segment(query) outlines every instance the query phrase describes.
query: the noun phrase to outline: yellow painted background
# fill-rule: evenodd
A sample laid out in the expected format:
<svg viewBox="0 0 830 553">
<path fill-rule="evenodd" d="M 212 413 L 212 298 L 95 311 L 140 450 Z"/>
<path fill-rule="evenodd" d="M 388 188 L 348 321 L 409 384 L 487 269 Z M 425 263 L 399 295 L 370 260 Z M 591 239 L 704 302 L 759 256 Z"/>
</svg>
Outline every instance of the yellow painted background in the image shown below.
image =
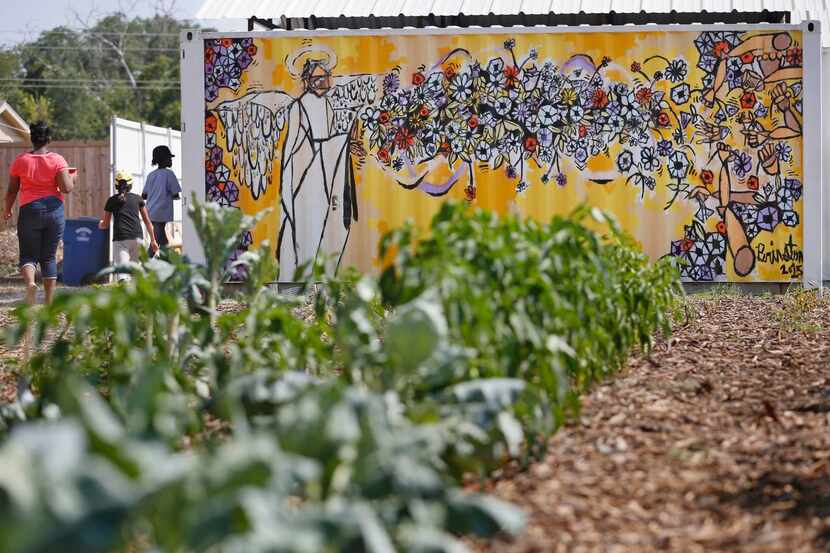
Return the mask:
<svg viewBox="0 0 830 553">
<path fill-rule="evenodd" d="M 605 55 L 613 61 L 603 72 L 604 79 L 633 85 L 631 70 L 628 69 L 632 60 L 640 62 L 657 53 L 670 59 L 681 55 L 688 63 L 689 74 L 684 81 L 698 88 L 704 73 L 696 65 L 699 56 L 693 41 L 699 34 L 689 32 L 550 33 L 513 33 L 313 37 L 313 43 L 328 46 L 338 54 L 334 75 L 369 73 L 377 75 L 379 80 L 395 66 L 400 66 L 401 86 L 408 86 L 410 77 L 422 63 L 429 68 L 455 47 L 465 47 L 484 66 L 490 58 L 508 55 L 502 45 L 507 38 L 516 38 L 516 57 L 523 60 L 531 47 L 539 51 L 538 66 L 549 59 L 559 66 L 575 54 L 589 54 L 597 64 Z M 670 241 L 683 238 L 683 226 L 692 222 L 698 202 L 679 198 L 671 209 L 664 211 L 663 206 L 673 194 L 665 187 L 670 180 L 664 170 L 663 178 L 658 177 L 655 191 L 647 191 L 641 200 L 640 188 L 625 183 L 625 178 L 617 178 L 604 186 L 586 181 L 585 175 L 565 157 L 561 159 L 569 184 L 559 188 L 552 180 L 549 184 L 541 184 L 540 175 L 532 163 L 527 163 L 526 180 L 530 185 L 526 191 L 518 195 L 515 188 L 517 181 L 504 177 L 504 168 L 491 172 L 480 168 L 476 176 L 477 196 L 472 205 L 502 213 L 515 212 L 543 220 L 555 214 L 567 214 L 583 201 L 612 213 L 627 232 L 655 259 L 669 252 Z M 445 198 L 464 199 L 464 183 L 457 183 L 448 195 L 438 199 L 416 190 L 404 190 L 388 177 L 370 153 L 357 182 L 360 221 L 353 225 L 343 262 L 368 272 L 377 267 L 377 242 L 383 231 L 399 226 L 409 218 L 418 225 L 426 226 Z M 243 74 L 242 85 L 237 92 L 224 88 L 208 106 L 239 97 L 250 91 L 280 89 L 297 98 L 302 91 L 302 82 L 293 78 L 284 67 L 284 57 L 308 42 L 308 38 L 269 37 L 254 40 L 258 50 L 255 60 Z M 241 187 L 239 205 L 245 212 L 253 213 L 269 206 L 275 210 L 253 230 L 254 244 L 268 239 L 273 246 L 279 229 L 279 191 L 276 184 L 271 185 L 256 202 L 247 188 Z M 774 232 L 761 231 L 751 244 L 773 241 L 782 248 L 790 236 L 801 250 L 803 217 L 801 199 L 795 204 L 802 223 L 793 229 L 779 224 Z M 778 266 L 757 262 L 755 270 L 747 277 L 739 277 L 732 270 L 731 255 L 727 252 L 726 279 L 730 281 L 782 281 L 791 279 L 781 274 Z M 611 171 L 621 147 L 614 142 L 609 157 L 601 155 L 590 160 L 586 170 Z M 693 173 L 708 167 L 717 174 L 716 159 L 707 165 L 711 151 L 707 146 L 696 146 L 697 159 L 691 159 Z M 789 141 L 793 145 L 793 166 L 801 167 L 801 138 Z M 725 141 L 737 149 L 742 149 L 743 136 L 736 130 Z M 278 183 L 280 144 L 276 145 L 272 183 Z M 714 231 L 718 216 L 708 219 L 706 231 Z M 217 142 L 224 145 L 224 129 L 217 128 Z M 690 174 L 687 180 L 694 185 L 701 184 L 697 174 Z M 708 113 L 702 102 L 694 102 L 700 114 Z M 759 172 L 762 186 L 769 178 L 763 172 Z M 789 33 L 800 43 L 800 32 Z M 225 163 L 232 167 L 231 156 L 227 153 Z M 642 67 L 651 74 L 656 68 Z M 669 86 L 663 87 L 668 99 Z M 805 185 L 801 174 L 796 177 Z"/>
</svg>

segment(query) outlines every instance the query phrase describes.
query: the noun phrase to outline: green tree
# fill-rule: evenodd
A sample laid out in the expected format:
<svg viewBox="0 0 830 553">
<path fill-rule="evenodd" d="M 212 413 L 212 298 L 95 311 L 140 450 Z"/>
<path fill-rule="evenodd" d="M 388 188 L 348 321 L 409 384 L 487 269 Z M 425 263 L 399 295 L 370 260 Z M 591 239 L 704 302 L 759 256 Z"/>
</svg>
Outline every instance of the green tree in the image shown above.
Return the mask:
<svg viewBox="0 0 830 553">
<path fill-rule="evenodd" d="M 179 128 L 180 122 L 178 33 L 183 29 L 195 27 L 191 23 L 160 15 L 149 18 L 128 18 L 124 13 L 114 13 L 78 30 L 60 26 L 44 32 L 36 39 L 0 52 L 0 93 L 29 121 L 42 118 L 51 119 L 57 139 L 103 139 L 108 135 L 109 121 L 113 115 L 161 126 Z"/>
</svg>

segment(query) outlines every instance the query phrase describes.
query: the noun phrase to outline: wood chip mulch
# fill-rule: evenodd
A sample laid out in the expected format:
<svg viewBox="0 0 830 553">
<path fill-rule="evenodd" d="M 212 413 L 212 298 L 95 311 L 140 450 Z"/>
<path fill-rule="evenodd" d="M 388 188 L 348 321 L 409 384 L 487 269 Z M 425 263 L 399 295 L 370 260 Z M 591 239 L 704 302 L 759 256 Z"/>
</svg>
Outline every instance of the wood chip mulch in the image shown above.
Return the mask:
<svg viewBox="0 0 830 553">
<path fill-rule="evenodd" d="M 694 317 L 667 339 L 658 342 L 651 355 L 633 358 L 624 371 L 586 396 L 580 420 L 565 427 L 551 440 L 547 459 L 523 472 L 484 484 L 484 490 L 524 507 L 529 525 L 521 537 L 474 544 L 478 552 L 518 553 L 555 552 L 809 552 L 830 551 L 830 305 L 810 293 L 772 297 L 715 297 L 688 300 Z"/>
</svg>

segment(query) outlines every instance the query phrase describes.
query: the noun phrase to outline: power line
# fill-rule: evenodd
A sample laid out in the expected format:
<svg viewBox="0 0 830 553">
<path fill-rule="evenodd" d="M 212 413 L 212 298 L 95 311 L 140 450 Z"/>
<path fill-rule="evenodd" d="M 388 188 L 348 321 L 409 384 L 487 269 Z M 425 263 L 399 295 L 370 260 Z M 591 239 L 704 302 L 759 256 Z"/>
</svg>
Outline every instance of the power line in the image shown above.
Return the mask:
<svg viewBox="0 0 830 553">
<path fill-rule="evenodd" d="M 0 82 L 18 82 L 22 83 L 26 82 L 39 83 L 76 83 L 80 84 L 89 83 L 132 83 L 133 81 L 126 79 L 90 78 L 75 79 L 69 78 L 38 78 L 20 77 L 18 78 L 0 78 Z M 174 84 L 178 85 L 180 81 L 165 79 L 138 79 L 134 82 L 144 84 Z"/>
<path fill-rule="evenodd" d="M 37 34 L 46 34 L 81 35 L 109 35 L 146 37 L 157 36 L 178 37 L 180 33 L 135 32 L 107 31 L 95 31 L 73 30 L 66 31 L 46 30 Z M 29 31 L 11 30 L 0 30 L 0 33 L 5 34 L 33 34 Z"/>
<path fill-rule="evenodd" d="M 22 88 L 49 89 L 68 89 L 89 90 L 91 86 L 96 84 L 102 86 L 106 86 L 110 88 L 124 88 L 134 90 L 180 90 L 180 85 L 139 85 L 133 87 L 126 83 L 111 84 L 103 83 L 91 83 L 87 85 L 78 84 L 44 83 L 39 84 L 24 84 Z"/>
<path fill-rule="evenodd" d="M 70 46 L 51 46 L 29 45 L 17 46 L 17 48 L 25 50 L 56 50 L 79 51 L 88 51 L 90 47 Z M 147 51 L 158 52 L 178 52 L 178 48 L 158 48 L 154 47 L 140 48 L 136 48 L 129 47 L 119 49 L 124 52 L 143 52 Z M 108 45 L 101 45 L 102 48 L 107 49 L 112 47 Z"/>
</svg>

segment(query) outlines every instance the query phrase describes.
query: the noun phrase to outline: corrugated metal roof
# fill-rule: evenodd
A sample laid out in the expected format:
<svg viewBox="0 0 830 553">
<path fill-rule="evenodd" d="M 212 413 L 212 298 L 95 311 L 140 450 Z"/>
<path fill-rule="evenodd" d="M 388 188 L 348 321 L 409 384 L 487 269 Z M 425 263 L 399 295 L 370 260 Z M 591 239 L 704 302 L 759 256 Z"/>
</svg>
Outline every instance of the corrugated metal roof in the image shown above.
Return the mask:
<svg viewBox="0 0 830 553">
<path fill-rule="evenodd" d="M 790 12 L 791 24 L 808 19 L 821 21 L 823 29 L 823 42 L 825 47 L 830 46 L 830 12 L 826 4 L 827 0 L 573 0 L 564 2 L 560 0 L 205 0 L 195 17 L 199 19 L 218 19 L 259 17 L 264 19 L 305 18 L 312 16 L 323 18 L 376 16 L 381 17 L 398 16 L 455 15 L 462 13 L 467 15 L 506 14 L 547 14 L 606 13 L 610 12 L 623 13 L 710 12 L 719 13 L 736 11 L 743 12 L 781 11 Z"/>
</svg>

